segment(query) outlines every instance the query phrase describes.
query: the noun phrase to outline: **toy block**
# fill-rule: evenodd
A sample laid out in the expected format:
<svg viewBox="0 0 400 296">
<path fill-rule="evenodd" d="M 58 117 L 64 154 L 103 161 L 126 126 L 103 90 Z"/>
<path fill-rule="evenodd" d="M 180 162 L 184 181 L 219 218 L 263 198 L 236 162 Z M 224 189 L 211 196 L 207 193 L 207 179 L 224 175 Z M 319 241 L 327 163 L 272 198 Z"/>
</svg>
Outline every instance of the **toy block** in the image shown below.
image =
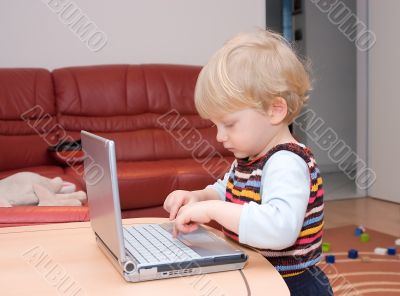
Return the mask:
<svg viewBox="0 0 400 296">
<path fill-rule="evenodd" d="M 386 255 L 387 251 L 387 250 L 386 248 L 382 248 L 378 247 L 374 249 L 374 253 L 378 255 Z"/>
<path fill-rule="evenodd" d="M 330 243 L 323 243 L 322 246 L 322 252 L 326 252 L 325 253 L 330 251 L 331 247 Z"/>
<path fill-rule="evenodd" d="M 362 242 L 368 242 L 370 238 L 369 236 L 370 235 L 366 233 L 362 233 L 360 236 L 361 243 Z"/>
<path fill-rule="evenodd" d="M 395 247 L 389 247 L 387 250 L 387 254 L 390 255 L 396 255 L 396 251 L 397 251 Z"/>
<path fill-rule="evenodd" d="M 325 257 L 326 263 L 333 264 L 335 263 L 335 256 L 333 255 L 326 255 Z"/>
<path fill-rule="evenodd" d="M 395 240 L 395 244 L 396 246 L 400 246 L 400 238 Z"/>
<path fill-rule="evenodd" d="M 357 227 L 354 232 L 355 236 L 359 236 L 357 237 L 361 236 L 361 234 L 365 232 L 361 227 Z"/>
<path fill-rule="evenodd" d="M 354 259 L 358 258 L 358 251 L 355 249 L 350 249 L 348 252 L 348 258 Z"/>
</svg>

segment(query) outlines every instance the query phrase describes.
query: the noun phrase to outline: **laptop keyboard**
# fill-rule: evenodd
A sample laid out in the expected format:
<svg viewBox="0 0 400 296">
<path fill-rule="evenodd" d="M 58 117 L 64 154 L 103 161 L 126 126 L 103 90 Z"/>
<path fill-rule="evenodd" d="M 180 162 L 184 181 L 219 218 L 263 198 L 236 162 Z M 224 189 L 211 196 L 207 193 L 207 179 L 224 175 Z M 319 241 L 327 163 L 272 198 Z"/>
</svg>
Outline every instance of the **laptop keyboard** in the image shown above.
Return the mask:
<svg viewBox="0 0 400 296">
<path fill-rule="evenodd" d="M 126 249 L 141 263 L 156 263 L 172 261 L 186 261 L 201 258 L 198 254 L 184 244 L 179 239 L 174 239 L 170 233 L 157 224 L 142 224 L 123 228 Z"/>
</svg>

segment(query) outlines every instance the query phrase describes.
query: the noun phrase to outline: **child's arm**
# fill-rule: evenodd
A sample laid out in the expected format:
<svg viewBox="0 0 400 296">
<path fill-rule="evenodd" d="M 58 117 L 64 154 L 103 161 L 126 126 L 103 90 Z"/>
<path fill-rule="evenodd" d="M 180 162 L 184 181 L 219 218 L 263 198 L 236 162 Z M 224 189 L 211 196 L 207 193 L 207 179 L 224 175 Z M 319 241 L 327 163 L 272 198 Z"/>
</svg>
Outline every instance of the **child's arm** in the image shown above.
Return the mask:
<svg viewBox="0 0 400 296">
<path fill-rule="evenodd" d="M 263 170 L 262 181 L 262 204 L 251 202 L 243 206 L 238 235 L 241 243 L 264 249 L 280 250 L 292 246 L 298 237 L 300 233 L 303 223 L 310 196 L 310 176 L 309 169 L 305 161 L 297 155 L 288 151 L 281 151 L 274 154 L 268 161 Z"/>
<path fill-rule="evenodd" d="M 175 221 L 174 232 L 174 237 L 179 232 L 187 233 L 195 230 L 198 228 L 198 224 L 202 224 L 207 223 L 213 220 L 217 222 L 226 228 L 237 233 L 239 229 L 239 223 L 242 210 L 242 205 L 230 203 L 219 200 L 208 200 L 200 202 L 188 204 L 181 207 Z"/>
</svg>

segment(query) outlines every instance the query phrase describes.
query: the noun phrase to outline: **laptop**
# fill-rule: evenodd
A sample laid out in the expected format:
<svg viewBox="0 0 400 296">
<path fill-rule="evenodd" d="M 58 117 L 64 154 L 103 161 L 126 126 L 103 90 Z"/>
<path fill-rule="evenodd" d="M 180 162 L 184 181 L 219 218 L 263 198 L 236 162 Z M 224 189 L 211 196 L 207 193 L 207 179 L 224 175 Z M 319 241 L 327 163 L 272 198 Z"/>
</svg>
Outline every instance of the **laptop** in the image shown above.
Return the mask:
<svg viewBox="0 0 400 296">
<path fill-rule="evenodd" d="M 86 156 L 84 161 L 85 179 L 88 197 L 91 227 L 95 235 L 97 244 L 114 266 L 128 282 L 136 282 L 224 271 L 242 269 L 247 261 L 247 255 L 241 250 L 237 249 L 212 232 L 201 226 L 196 231 L 186 234 L 179 234 L 176 239 L 172 237 L 173 222 L 161 224 L 137 224 L 128 227 L 122 225 L 117 175 L 117 168 L 114 141 L 99 136 L 85 131 L 81 131 L 82 148 Z M 134 191 L 131 198 L 134 198 Z"/>
</svg>

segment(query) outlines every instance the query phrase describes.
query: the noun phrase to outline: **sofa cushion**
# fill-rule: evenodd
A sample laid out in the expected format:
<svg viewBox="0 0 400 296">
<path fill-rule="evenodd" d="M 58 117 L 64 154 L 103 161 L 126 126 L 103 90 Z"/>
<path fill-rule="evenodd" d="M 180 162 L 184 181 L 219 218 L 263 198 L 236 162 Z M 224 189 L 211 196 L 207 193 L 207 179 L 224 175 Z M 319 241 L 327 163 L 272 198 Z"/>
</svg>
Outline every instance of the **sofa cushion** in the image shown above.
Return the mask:
<svg viewBox="0 0 400 296">
<path fill-rule="evenodd" d="M 20 226 L 53 223 L 74 222 L 89 221 L 89 212 L 87 206 L 78 207 L 64 206 L 60 207 L 50 206 L 37 207 L 29 206 L 22 206 L 20 207 L 4 208 L 0 207 L 0 227 Z"/>
<path fill-rule="evenodd" d="M 229 170 L 230 164 L 233 158 L 213 158 L 202 162 L 191 159 L 127 162 L 117 162 L 117 169 L 121 209 L 124 210 L 130 210 L 140 208 L 145 208 L 162 205 L 165 199 L 169 193 L 176 189 L 189 190 L 196 190 L 205 188 L 205 186 L 214 182 L 216 178 L 222 177 L 225 172 Z M 81 185 L 84 187 L 83 174 L 83 167 L 79 166 L 72 168 L 66 168 L 66 174 L 76 179 L 80 178 Z"/>
<path fill-rule="evenodd" d="M 43 69 L 12 69 L 2 68 L 0 72 L 0 156 L 0 171 L 22 168 L 29 166 L 36 166 L 54 164 L 54 162 L 47 153 L 46 149 L 48 145 L 53 145 L 57 142 L 56 131 L 58 127 L 54 117 L 55 113 L 55 102 L 50 71 Z"/>
<path fill-rule="evenodd" d="M 152 160 L 186 158 L 192 157 L 193 149 L 193 143 L 207 145 L 223 155 L 230 155 L 216 140 L 216 130 L 212 123 L 199 117 L 194 106 L 194 90 L 196 81 L 201 68 L 197 66 L 171 65 L 108 65 L 104 66 L 73 67 L 54 70 L 53 74 L 58 110 L 58 121 L 63 128 L 62 132 L 65 138 L 80 139 L 79 130 L 86 130 L 114 140 L 116 144 L 118 160 L 129 161 L 148 161 Z"/>
<path fill-rule="evenodd" d="M 157 207 L 141 208 L 133 210 L 127 210 L 122 212 L 122 217 L 123 219 L 127 218 L 131 218 L 152 217 L 161 217 L 165 218 L 169 217 L 169 216 L 168 212 L 164 210 L 163 206 L 155 206 Z"/>
</svg>

